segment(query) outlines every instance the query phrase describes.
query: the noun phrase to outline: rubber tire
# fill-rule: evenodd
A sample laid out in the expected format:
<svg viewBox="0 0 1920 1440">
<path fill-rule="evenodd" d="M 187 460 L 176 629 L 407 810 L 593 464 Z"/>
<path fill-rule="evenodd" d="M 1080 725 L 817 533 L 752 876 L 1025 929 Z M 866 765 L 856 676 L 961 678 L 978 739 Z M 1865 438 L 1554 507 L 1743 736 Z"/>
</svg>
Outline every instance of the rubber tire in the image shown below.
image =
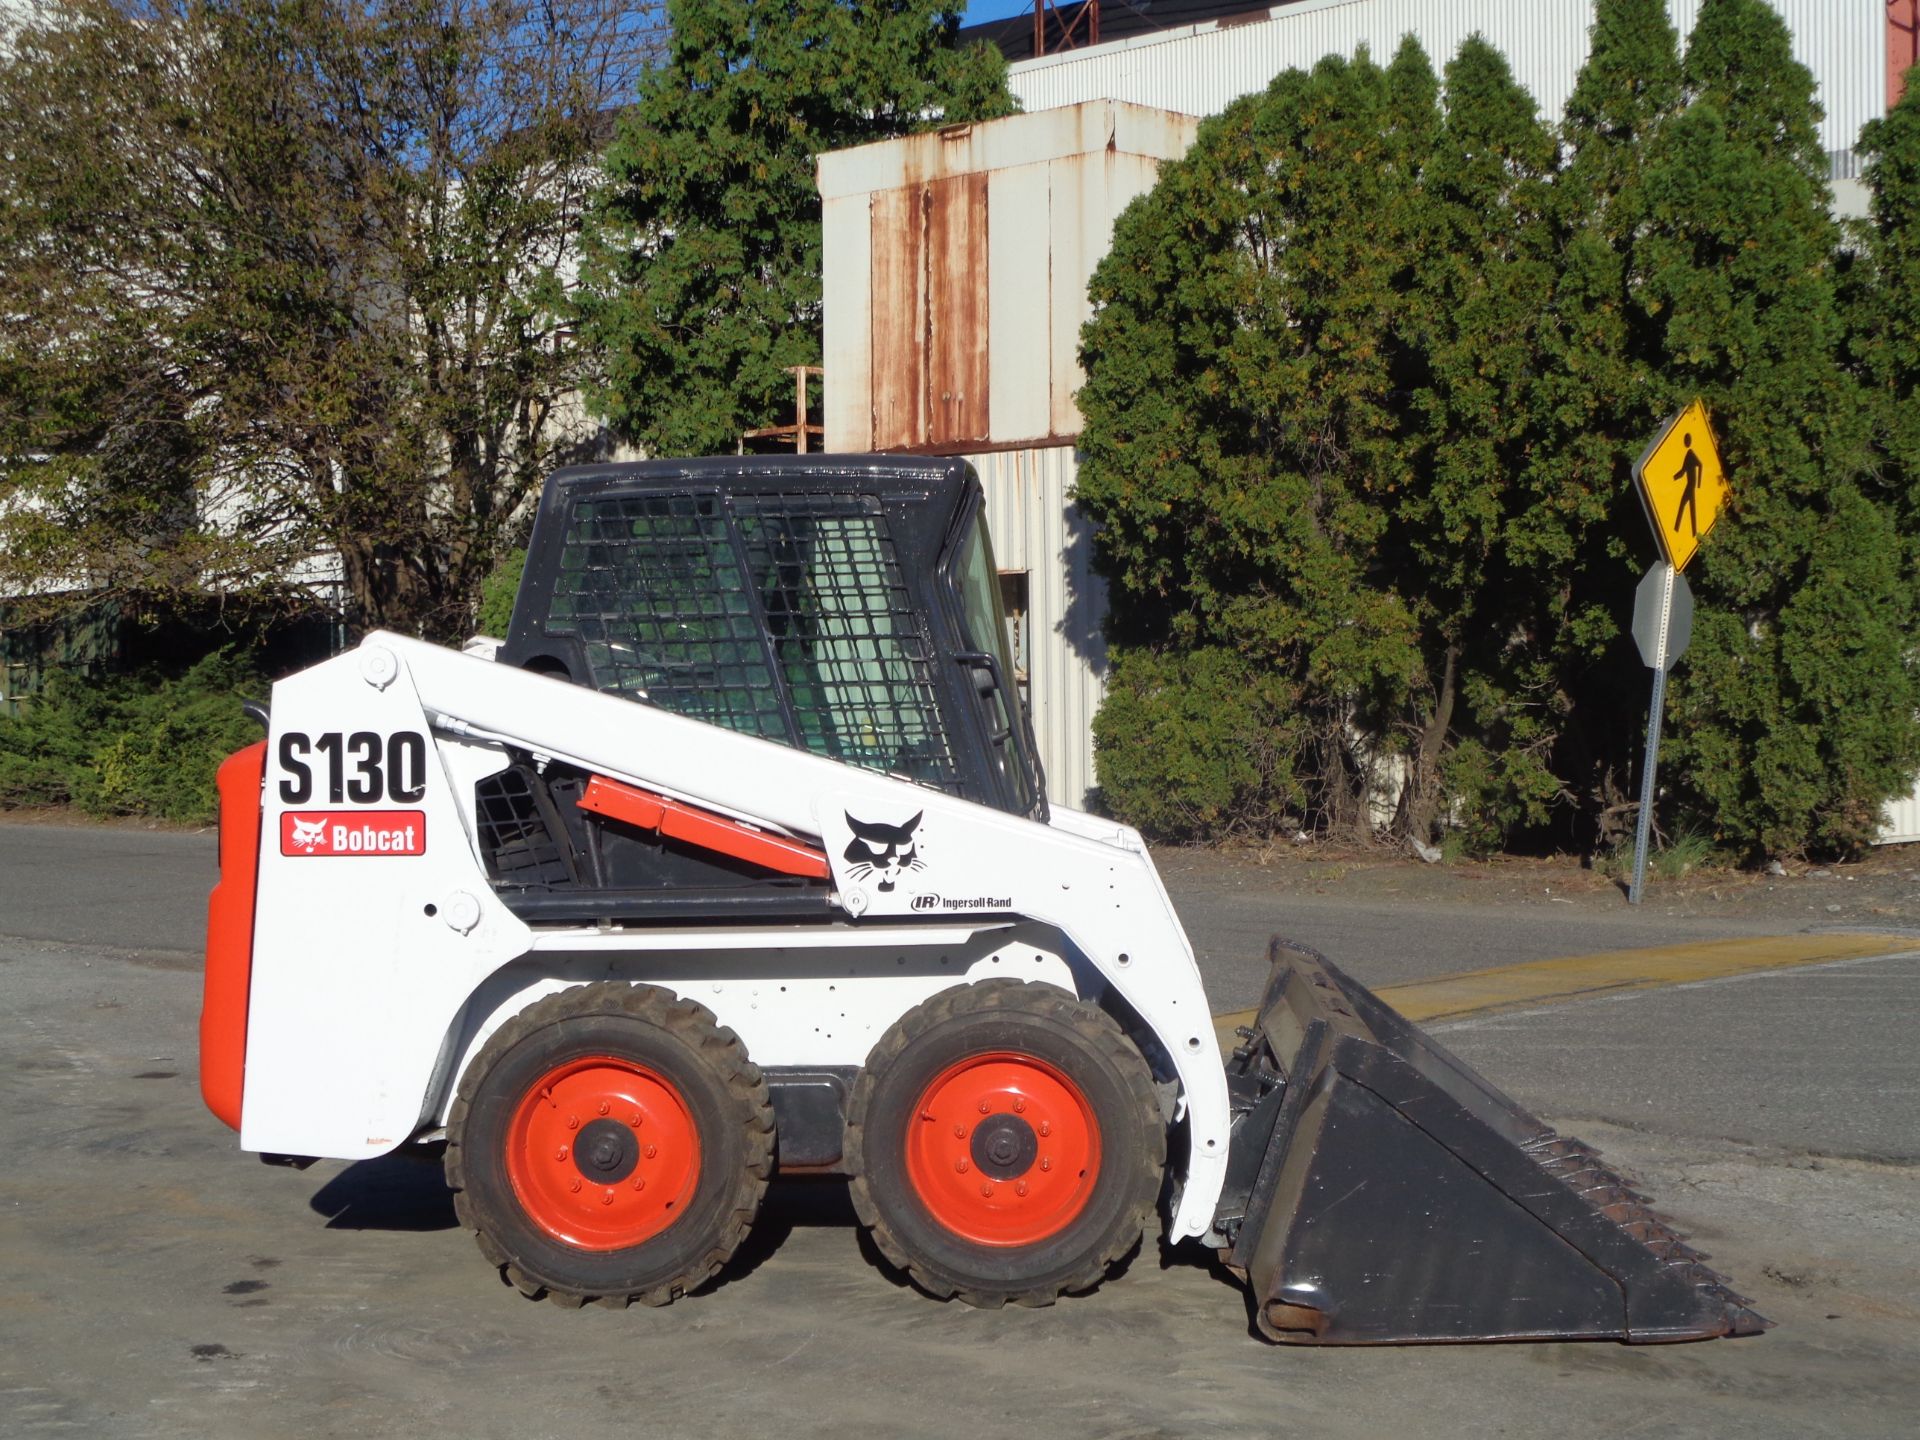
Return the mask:
<svg viewBox="0 0 1920 1440">
<path fill-rule="evenodd" d="M 651 986 L 598 982 L 568 989 L 531 1004 L 497 1030 L 468 1068 L 449 1117 L 445 1170 L 458 1216 L 505 1279 L 529 1297 L 577 1307 L 591 1301 L 619 1309 L 631 1303 L 663 1305 L 703 1284 L 724 1265 L 747 1234 L 762 1202 L 772 1164 L 774 1120 L 767 1084 L 736 1035 L 702 1006 Z M 579 1250 L 555 1239 L 529 1219 L 509 1182 L 505 1165 L 506 1132 L 527 1086 L 569 1058 L 606 1054 L 644 1064 L 676 1086 L 694 1118 L 702 1150 L 699 1179 L 687 1211 L 664 1231 L 631 1248 L 600 1252 Z"/>
<path fill-rule="evenodd" d="M 997 978 L 948 989 L 905 1014 L 878 1042 L 851 1090 L 844 1154 L 853 1206 L 880 1253 L 928 1294 L 982 1308 L 1050 1305 L 1061 1295 L 1092 1291 L 1138 1249 L 1162 1184 L 1167 1138 L 1147 1062 L 1107 1013 L 1055 986 Z M 969 1056 L 997 1051 L 1029 1054 L 1054 1066 L 1077 1085 L 1093 1110 L 1101 1131 L 1101 1169 L 1087 1206 L 1061 1233 L 1025 1246 L 989 1246 L 966 1240 L 935 1220 L 915 1192 L 905 1169 L 905 1134 L 927 1086 L 950 1066 Z"/>
</svg>

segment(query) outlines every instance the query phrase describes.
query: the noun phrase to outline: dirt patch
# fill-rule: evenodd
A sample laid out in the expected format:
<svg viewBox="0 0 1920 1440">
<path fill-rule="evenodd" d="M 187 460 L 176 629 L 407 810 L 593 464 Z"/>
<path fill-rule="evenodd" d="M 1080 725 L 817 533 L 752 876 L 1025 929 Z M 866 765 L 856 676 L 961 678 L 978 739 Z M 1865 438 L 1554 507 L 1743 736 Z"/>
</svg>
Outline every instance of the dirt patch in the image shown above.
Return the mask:
<svg viewBox="0 0 1920 1440">
<path fill-rule="evenodd" d="M 1154 859 L 1167 881 L 1186 893 L 1227 893 L 1254 888 L 1273 894 L 1340 894 L 1382 903 L 1571 907 L 1572 913 L 1617 914 L 1628 911 L 1624 883 L 1575 859 L 1506 857 L 1428 864 L 1412 858 L 1359 849 L 1345 850 L 1317 844 L 1155 850 Z M 1672 880 L 1649 875 L 1641 910 L 1680 915 L 1710 915 L 1793 931 L 1812 928 L 1905 929 L 1920 927 L 1920 845 L 1879 847 L 1857 862 L 1832 865 L 1787 865 L 1784 874 L 1703 867 Z"/>
</svg>

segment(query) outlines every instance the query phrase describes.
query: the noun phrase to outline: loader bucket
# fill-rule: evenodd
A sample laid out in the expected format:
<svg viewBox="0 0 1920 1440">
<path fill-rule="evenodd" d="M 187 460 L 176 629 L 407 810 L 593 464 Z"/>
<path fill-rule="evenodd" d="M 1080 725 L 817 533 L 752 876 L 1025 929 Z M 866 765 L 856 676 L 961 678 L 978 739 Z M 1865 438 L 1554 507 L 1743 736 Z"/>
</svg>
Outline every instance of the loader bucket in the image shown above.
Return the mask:
<svg viewBox="0 0 1920 1440">
<path fill-rule="evenodd" d="M 1255 1132 L 1243 1173 L 1251 1176 L 1240 1217 L 1223 1204 L 1223 1230 L 1233 1239 L 1227 1261 L 1252 1287 L 1258 1329 L 1275 1341 L 1347 1344 L 1577 1338 L 1667 1342 L 1757 1333 L 1770 1325 L 1583 1143 L 1557 1134 L 1322 956 L 1275 938 L 1271 948 L 1272 971 L 1254 1032 L 1228 1065 L 1239 1094 L 1264 1097 L 1247 1107 L 1246 1124 L 1270 1127 L 1262 1151 Z"/>
</svg>

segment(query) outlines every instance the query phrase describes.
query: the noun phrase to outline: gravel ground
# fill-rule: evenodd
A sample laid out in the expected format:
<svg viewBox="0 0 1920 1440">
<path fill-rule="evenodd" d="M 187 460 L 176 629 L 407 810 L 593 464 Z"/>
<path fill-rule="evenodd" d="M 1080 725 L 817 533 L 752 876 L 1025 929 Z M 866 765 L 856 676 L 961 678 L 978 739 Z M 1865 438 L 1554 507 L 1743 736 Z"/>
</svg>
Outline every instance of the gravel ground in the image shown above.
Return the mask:
<svg viewBox="0 0 1920 1440">
<path fill-rule="evenodd" d="M 1569 858 L 1504 857 L 1433 864 L 1385 853 L 1306 846 L 1157 849 L 1154 857 L 1170 887 L 1200 895 L 1258 889 L 1280 897 L 1322 895 L 1415 905 L 1497 905 L 1518 911 L 1564 906 L 1581 916 L 1722 921 L 1783 932 L 1839 923 L 1854 929 L 1920 927 L 1920 846 L 1881 846 L 1854 863 L 1828 865 L 1784 864 L 1779 874 L 1714 867 L 1697 869 L 1671 880 L 1650 873 L 1641 907 L 1627 905 L 1624 882 Z"/>
</svg>

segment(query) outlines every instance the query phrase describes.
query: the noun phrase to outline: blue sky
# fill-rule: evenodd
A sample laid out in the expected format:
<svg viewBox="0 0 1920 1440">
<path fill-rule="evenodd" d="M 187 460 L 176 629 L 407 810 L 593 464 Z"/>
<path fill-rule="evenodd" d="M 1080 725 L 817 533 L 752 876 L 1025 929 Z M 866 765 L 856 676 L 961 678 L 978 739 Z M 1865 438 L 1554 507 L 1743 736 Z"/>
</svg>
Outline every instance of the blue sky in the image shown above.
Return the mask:
<svg viewBox="0 0 1920 1440">
<path fill-rule="evenodd" d="M 1004 18 L 1019 13 L 1032 14 L 1032 0 L 972 0 L 963 9 L 963 25 Z"/>
</svg>

